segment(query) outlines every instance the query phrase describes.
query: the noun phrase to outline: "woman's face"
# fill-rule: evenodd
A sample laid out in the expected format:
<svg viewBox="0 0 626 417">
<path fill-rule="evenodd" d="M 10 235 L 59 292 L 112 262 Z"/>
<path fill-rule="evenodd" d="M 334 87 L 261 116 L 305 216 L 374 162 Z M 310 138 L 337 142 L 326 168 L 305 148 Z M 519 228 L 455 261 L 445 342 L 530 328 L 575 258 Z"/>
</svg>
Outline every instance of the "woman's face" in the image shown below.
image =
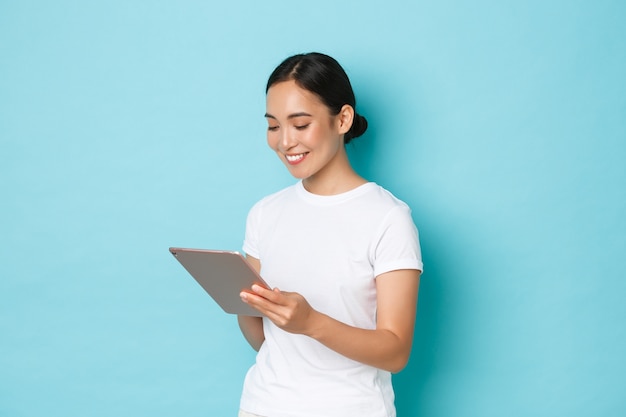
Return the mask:
<svg viewBox="0 0 626 417">
<path fill-rule="evenodd" d="M 343 142 L 343 136 L 350 126 L 346 126 L 342 112 L 335 116 L 331 115 L 328 107 L 313 93 L 298 86 L 295 81 L 291 80 L 274 84 L 268 91 L 266 97 L 266 118 L 268 122 L 267 140 L 270 147 L 274 150 L 293 176 L 300 179 L 309 179 L 327 173 L 347 162 Z"/>
</svg>

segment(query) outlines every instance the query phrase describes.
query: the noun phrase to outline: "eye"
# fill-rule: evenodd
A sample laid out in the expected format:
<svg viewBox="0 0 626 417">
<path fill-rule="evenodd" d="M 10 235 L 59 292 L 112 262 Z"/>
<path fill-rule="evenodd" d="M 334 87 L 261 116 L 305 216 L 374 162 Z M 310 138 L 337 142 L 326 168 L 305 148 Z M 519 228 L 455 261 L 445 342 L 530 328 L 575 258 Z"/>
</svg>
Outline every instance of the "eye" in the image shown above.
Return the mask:
<svg viewBox="0 0 626 417">
<path fill-rule="evenodd" d="M 268 130 L 269 132 L 273 132 L 278 130 L 278 126 L 268 126 Z"/>
<path fill-rule="evenodd" d="M 294 126 L 296 130 L 303 130 L 307 128 L 310 124 L 305 124 L 303 125 L 298 125 Z"/>
</svg>

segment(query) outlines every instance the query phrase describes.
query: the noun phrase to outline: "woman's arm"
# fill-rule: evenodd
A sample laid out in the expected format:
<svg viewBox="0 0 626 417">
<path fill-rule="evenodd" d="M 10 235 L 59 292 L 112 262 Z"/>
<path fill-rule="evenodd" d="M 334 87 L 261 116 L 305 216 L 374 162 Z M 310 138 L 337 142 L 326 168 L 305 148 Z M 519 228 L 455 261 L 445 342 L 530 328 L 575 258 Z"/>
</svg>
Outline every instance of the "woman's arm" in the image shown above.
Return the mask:
<svg viewBox="0 0 626 417">
<path fill-rule="evenodd" d="M 244 336 L 253 349 L 258 351 L 265 339 L 263 328 L 262 319 L 261 317 L 246 316 L 238 315 L 238 324 Z M 249 264 L 259 273 L 260 271 L 260 261 L 253 257 L 246 255 L 246 258 Z"/>
<path fill-rule="evenodd" d="M 377 320 L 376 329 L 368 330 L 349 326 L 311 308 L 302 295 L 291 292 L 283 292 L 277 289 L 269 290 L 256 285 L 252 288 L 255 293 L 242 293 L 242 299 L 265 315 L 279 327 L 288 332 L 308 335 L 333 350 L 349 358 L 375 367 L 397 373 L 406 366 L 410 354 L 413 337 L 420 274 L 419 270 L 397 270 L 382 274 L 376 278 L 377 294 Z"/>
</svg>

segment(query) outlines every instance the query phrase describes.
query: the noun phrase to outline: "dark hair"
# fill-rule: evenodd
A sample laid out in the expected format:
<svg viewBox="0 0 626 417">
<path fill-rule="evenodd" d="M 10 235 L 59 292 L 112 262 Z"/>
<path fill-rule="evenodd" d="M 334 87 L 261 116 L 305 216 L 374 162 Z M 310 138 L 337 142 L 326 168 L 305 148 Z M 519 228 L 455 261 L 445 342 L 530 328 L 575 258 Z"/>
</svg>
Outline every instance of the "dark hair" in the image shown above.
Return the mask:
<svg viewBox="0 0 626 417">
<path fill-rule="evenodd" d="M 274 84 L 285 81 L 294 80 L 297 85 L 317 95 L 330 110 L 331 114 L 337 115 L 345 104 L 350 105 L 355 111 L 353 123 L 349 131 L 344 135 L 344 143 L 348 143 L 354 138 L 361 136 L 366 130 L 368 125 L 367 120 L 356 112 L 356 99 L 347 74 L 336 60 L 329 56 L 321 53 L 312 52 L 305 54 L 297 54 L 286 59 L 273 71 L 268 80 L 266 88 L 266 93 Z"/>
</svg>

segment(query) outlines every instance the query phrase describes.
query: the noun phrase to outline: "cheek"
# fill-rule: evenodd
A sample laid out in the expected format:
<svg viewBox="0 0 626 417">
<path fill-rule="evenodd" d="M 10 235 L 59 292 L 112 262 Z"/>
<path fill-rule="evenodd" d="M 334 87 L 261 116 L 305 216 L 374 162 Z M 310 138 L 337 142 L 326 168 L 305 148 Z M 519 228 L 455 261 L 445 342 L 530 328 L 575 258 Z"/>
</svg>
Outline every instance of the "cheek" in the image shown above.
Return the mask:
<svg viewBox="0 0 626 417">
<path fill-rule="evenodd" d="M 327 137 L 327 133 L 323 129 L 318 126 L 314 126 L 301 134 L 300 139 L 301 141 L 311 147 L 317 148 L 323 145 Z"/>
<path fill-rule="evenodd" d="M 277 148 L 278 140 L 276 139 L 276 135 L 271 134 L 271 132 L 268 132 L 266 138 L 267 143 L 269 147 L 275 151 L 277 150 Z"/>
<path fill-rule="evenodd" d="M 336 136 L 329 129 L 325 129 L 320 127 L 314 131 L 310 132 L 309 142 L 312 146 L 322 150 L 322 149 L 328 152 L 333 152 L 336 150 L 337 146 Z"/>
</svg>

